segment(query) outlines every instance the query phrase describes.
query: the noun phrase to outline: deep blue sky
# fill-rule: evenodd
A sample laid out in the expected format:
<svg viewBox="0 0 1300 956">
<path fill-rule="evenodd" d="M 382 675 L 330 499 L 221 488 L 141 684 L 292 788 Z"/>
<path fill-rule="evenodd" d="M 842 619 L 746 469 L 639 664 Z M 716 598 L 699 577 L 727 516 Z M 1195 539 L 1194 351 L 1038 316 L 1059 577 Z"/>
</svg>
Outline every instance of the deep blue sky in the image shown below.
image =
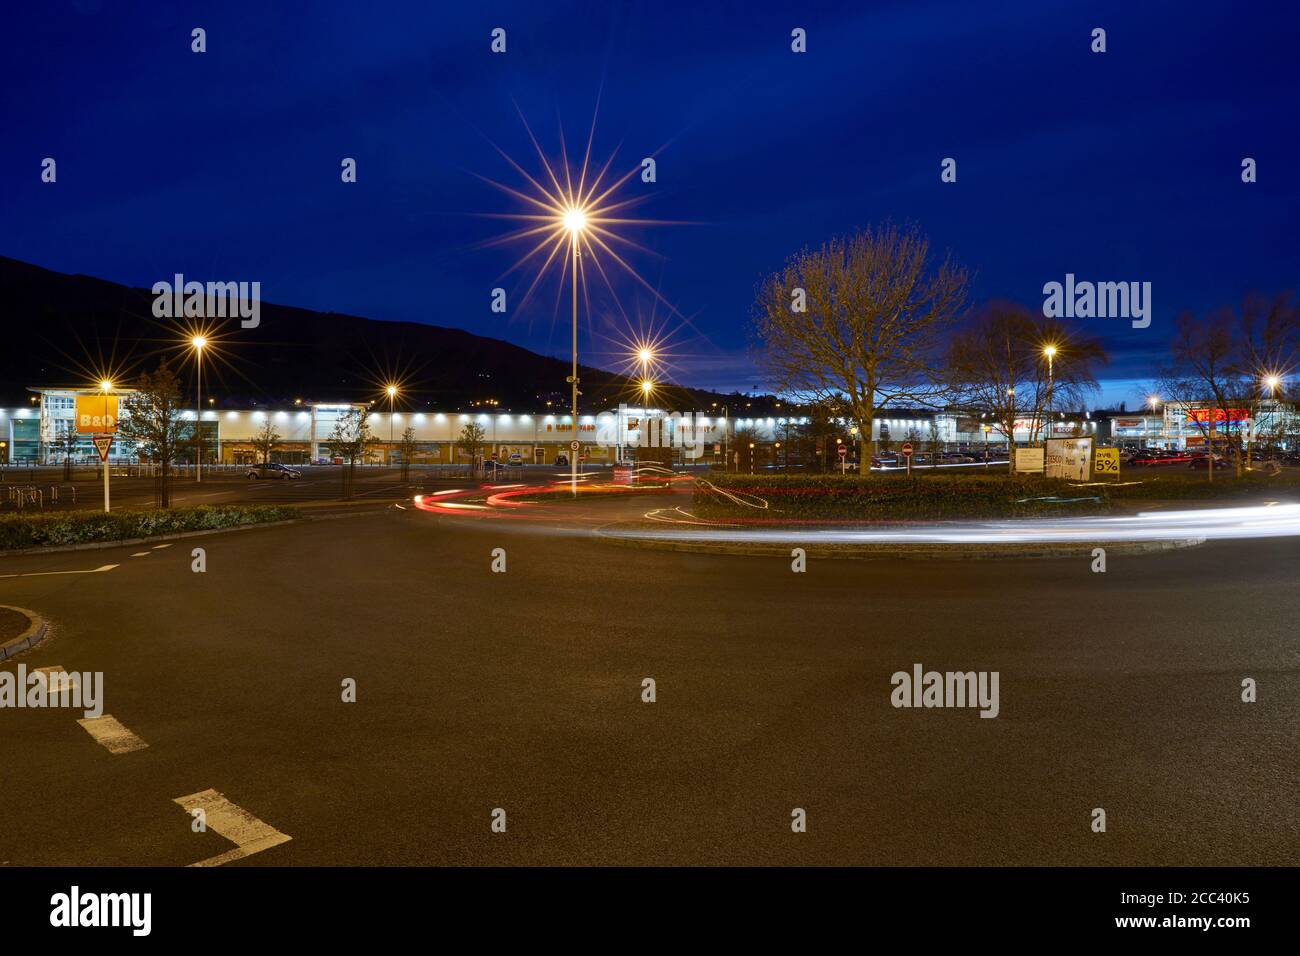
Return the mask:
<svg viewBox="0 0 1300 956">
<path fill-rule="evenodd" d="M 1295 286 L 1300 256 L 1298 7 L 1290 3 L 1170 3 L 946 2 L 519 4 L 226 2 L 211 4 L 50 0 L 7 7 L 0 17 L 0 254 L 144 287 L 179 270 L 191 278 L 261 280 L 266 300 L 312 308 L 457 326 L 555 354 L 567 349 L 566 317 L 555 318 L 555 287 L 508 318 L 489 311 L 489 291 L 521 250 L 479 247 L 509 224 L 474 214 L 521 211 L 518 204 L 473 176 L 520 183 L 487 140 L 539 171 L 513 104 L 517 103 L 550 154 L 558 151 L 557 115 L 573 148 L 579 147 L 603 88 L 594 153 L 624 171 L 661 146 L 657 185 L 629 184 L 625 195 L 646 195 L 637 215 L 693 222 L 634 232 L 656 255 L 634 254 L 639 271 L 692 322 L 674 333 L 681 381 L 713 388 L 759 385 L 745 358 L 746 322 L 756 283 L 798 248 L 885 218 L 914 222 L 977 273 L 975 298 L 1008 297 L 1039 307 L 1043 282 L 1064 278 L 1152 281 L 1155 321 L 1141 332 L 1121 320 L 1091 320 L 1116 355 L 1102 400 L 1136 402 L 1181 309 L 1203 310 Z M 601 299 L 583 348 L 598 364 L 613 365 L 612 342 L 625 322 Z M 616 286 L 627 311 L 648 316 L 653 300 L 628 280 Z M 58 159 L 58 185 L 39 183 L 40 160 Z M 359 183 L 340 183 L 341 157 L 358 159 Z M 1241 157 L 1258 159 L 1259 183 L 1240 183 Z M 807 28 L 809 53 L 790 53 L 790 29 Z M 1107 28 L 1109 53 L 1090 53 L 1090 30 Z M 958 184 L 940 183 L 939 161 L 957 158 Z M 190 53 L 190 28 L 207 29 L 208 53 Z M 508 30 L 508 53 L 489 53 L 489 32 Z"/>
</svg>

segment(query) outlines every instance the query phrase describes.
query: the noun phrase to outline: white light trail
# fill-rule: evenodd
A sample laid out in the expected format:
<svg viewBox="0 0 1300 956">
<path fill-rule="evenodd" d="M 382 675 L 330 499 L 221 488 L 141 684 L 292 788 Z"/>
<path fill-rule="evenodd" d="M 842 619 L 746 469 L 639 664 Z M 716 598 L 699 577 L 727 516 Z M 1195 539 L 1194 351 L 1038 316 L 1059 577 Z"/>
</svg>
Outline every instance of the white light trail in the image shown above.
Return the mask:
<svg viewBox="0 0 1300 956">
<path fill-rule="evenodd" d="M 857 528 L 794 528 L 778 529 L 743 527 L 687 528 L 626 531 L 606 528 L 602 533 L 609 536 L 682 541 L 849 544 L 860 543 L 1021 544 L 1209 540 L 1228 540 L 1300 536 L 1300 504 L 1276 504 L 1266 506 L 1141 513 L 1137 515 L 1038 519 L 1028 518 L 975 522 L 946 522 L 921 525 Z"/>
</svg>

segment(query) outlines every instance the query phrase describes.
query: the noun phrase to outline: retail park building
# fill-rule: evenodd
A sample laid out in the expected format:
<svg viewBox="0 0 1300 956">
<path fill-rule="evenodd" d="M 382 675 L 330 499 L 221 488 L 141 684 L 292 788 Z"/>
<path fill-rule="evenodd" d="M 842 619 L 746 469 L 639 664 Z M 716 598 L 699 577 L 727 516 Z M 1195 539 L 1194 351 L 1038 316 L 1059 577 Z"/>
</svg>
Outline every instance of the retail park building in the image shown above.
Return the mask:
<svg viewBox="0 0 1300 956">
<path fill-rule="evenodd" d="M 702 414 L 622 407 L 579 416 L 576 432 L 570 415 L 546 413 L 454 412 L 382 410 L 369 406 L 369 425 L 374 441 L 367 455 L 376 462 L 398 460 L 403 432 L 410 426 L 414 439 L 413 462 L 431 464 L 464 464 L 471 456 L 458 442 L 467 423 L 482 428 L 483 454 L 506 460 L 517 453 L 524 462 L 552 464 L 578 441 L 578 454 L 593 463 L 618 461 L 638 446 L 674 447 L 678 460 L 715 461 L 744 454 L 751 444 L 771 447 L 788 441 L 808 419 L 799 417 Z M 208 455 L 222 464 L 244 464 L 259 460 L 254 440 L 270 421 L 279 438 L 271 459 L 291 464 L 332 461 L 330 440 L 341 417 L 368 406 L 344 403 L 301 402 L 282 408 L 208 409 L 201 414 Z M 1203 411 L 1171 403 L 1154 412 L 1056 412 L 1051 416 L 1053 437 L 1092 437 L 1100 443 L 1146 447 L 1186 448 L 1204 444 Z M 29 406 L 0 409 L 0 462 L 42 464 L 61 461 L 65 452 L 59 437 L 73 427 L 76 396 L 98 394 L 94 389 L 32 388 Z M 946 410 L 882 410 L 873 427 L 873 438 L 897 445 L 907 440 L 965 448 L 1005 445 L 1005 439 L 974 415 Z M 1284 414 L 1276 403 L 1268 403 L 1254 424 L 1257 431 L 1275 427 Z M 1245 412 L 1227 417 L 1217 428 L 1221 434 L 1247 427 Z M 73 458 L 88 460 L 95 454 L 89 433 L 79 438 Z M 118 460 L 134 457 L 135 449 L 121 439 L 114 441 L 110 456 Z M 1015 441 L 1028 443 L 1034 434 L 1032 419 L 1017 422 Z M 854 444 L 857 437 L 846 424 L 842 436 L 825 440 Z M 182 420 L 195 421 L 195 411 L 181 412 Z"/>
</svg>

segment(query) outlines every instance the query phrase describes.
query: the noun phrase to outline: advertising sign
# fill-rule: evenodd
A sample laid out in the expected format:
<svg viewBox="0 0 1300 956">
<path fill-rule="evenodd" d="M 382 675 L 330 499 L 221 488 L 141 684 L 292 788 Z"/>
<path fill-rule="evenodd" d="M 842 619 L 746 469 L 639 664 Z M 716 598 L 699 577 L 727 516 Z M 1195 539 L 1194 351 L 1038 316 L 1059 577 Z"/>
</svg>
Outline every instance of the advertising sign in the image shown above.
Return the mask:
<svg viewBox="0 0 1300 956">
<path fill-rule="evenodd" d="M 1046 459 L 1044 472 L 1046 476 L 1084 481 L 1088 480 L 1092 446 L 1092 438 L 1078 438 L 1074 439 L 1051 439 L 1047 441 Z"/>
<path fill-rule="evenodd" d="M 1186 420 L 1189 425 L 1214 423 L 1238 423 L 1246 420 L 1250 417 L 1247 409 L 1225 409 L 1216 407 L 1212 408 L 1188 409 L 1186 416 Z"/>
<path fill-rule="evenodd" d="M 1015 470 L 1019 473 L 1042 473 L 1044 469 L 1044 450 L 1040 448 L 1016 448 L 1015 453 Z"/>
<path fill-rule="evenodd" d="M 75 397 L 75 416 L 76 432 L 83 433 L 113 434 L 117 432 L 118 411 L 118 396 L 101 394 L 80 394 Z"/>
<path fill-rule="evenodd" d="M 1120 472 L 1120 454 L 1118 448 L 1097 448 L 1094 452 L 1093 470 L 1095 476 L 1118 476 Z"/>
</svg>

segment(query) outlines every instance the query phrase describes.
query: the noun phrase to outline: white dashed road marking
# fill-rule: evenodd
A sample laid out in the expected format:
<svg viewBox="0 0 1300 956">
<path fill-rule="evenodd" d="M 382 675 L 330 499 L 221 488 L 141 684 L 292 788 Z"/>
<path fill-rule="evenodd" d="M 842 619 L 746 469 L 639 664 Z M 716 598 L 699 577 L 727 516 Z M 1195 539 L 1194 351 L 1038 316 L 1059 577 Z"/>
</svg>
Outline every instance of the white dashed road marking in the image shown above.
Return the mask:
<svg viewBox="0 0 1300 956">
<path fill-rule="evenodd" d="M 192 867 L 213 867 L 246 857 L 286 842 L 292 839 L 231 802 L 220 792 L 211 789 L 173 800 L 188 811 L 203 809 L 207 826 L 236 845 L 235 849 L 190 865 Z"/>
<path fill-rule="evenodd" d="M 160 544 L 153 546 L 152 550 L 158 550 L 168 548 L 172 546 L 170 543 L 163 543 L 165 544 Z"/>
<path fill-rule="evenodd" d="M 109 571 L 119 566 L 118 564 L 108 564 L 92 569 L 78 570 L 36 572 L 13 573 L 9 574 L 0 574 L 0 578 L 9 578 L 51 575 L 74 574 L 86 574 L 104 572 Z"/>
<path fill-rule="evenodd" d="M 140 552 L 131 554 L 130 557 L 135 558 L 141 557 L 148 556 L 153 552 L 150 551 Z"/>
<path fill-rule="evenodd" d="M 127 729 L 111 715 L 106 714 L 98 718 L 79 719 L 78 723 L 99 743 L 113 754 L 118 755 L 146 749 L 148 745 L 140 738 Z"/>
</svg>

